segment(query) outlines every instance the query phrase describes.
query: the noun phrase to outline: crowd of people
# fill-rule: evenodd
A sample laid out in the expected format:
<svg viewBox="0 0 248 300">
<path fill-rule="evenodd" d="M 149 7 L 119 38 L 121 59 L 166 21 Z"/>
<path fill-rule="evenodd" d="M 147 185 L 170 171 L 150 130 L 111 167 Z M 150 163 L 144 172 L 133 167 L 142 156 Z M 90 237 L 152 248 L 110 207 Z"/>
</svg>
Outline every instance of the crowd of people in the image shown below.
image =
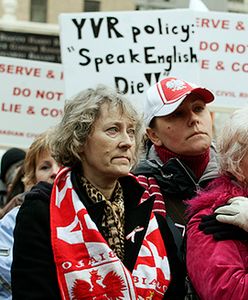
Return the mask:
<svg viewBox="0 0 248 300">
<path fill-rule="evenodd" d="M 38 136 L 27 151 L 15 148 L 7 150 L 1 161 L 1 180 L 5 187 L 1 202 L 0 231 L 0 298 L 17 300 L 50 299 L 134 299 L 205 300 L 248 299 L 247 267 L 248 245 L 248 108 L 235 111 L 215 142 L 213 138 L 213 121 L 207 105 L 215 100 L 214 94 L 208 89 L 175 77 L 165 77 L 150 87 L 144 96 L 144 107 L 142 115 L 125 96 L 106 86 L 100 84 L 94 89 L 84 90 L 66 102 L 62 119 L 56 126 Z"/>
</svg>

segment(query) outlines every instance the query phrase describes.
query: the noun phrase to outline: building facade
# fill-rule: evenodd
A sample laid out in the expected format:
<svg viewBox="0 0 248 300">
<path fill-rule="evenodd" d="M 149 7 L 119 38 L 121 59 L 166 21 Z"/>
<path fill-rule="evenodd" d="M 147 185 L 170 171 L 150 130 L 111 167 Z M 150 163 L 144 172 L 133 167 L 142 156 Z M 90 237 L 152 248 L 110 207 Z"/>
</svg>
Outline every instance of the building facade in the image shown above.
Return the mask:
<svg viewBox="0 0 248 300">
<path fill-rule="evenodd" d="M 248 0 L 217 0 L 219 1 L 213 0 L 202 0 L 203 3 L 207 6 L 209 10 L 216 11 L 224 11 L 231 12 L 244 13 L 248 13 Z M 162 9 L 185 8 L 189 7 L 189 1 L 191 0 L 156 0 L 150 1 L 152 0 L 136 0 L 136 9 Z"/>
<path fill-rule="evenodd" d="M 189 0 L 113 0 L 0 0 L 1 4 L 0 7 L 0 18 L 10 11 L 16 15 L 16 20 L 21 21 L 29 21 L 53 24 L 57 24 L 59 14 L 65 12 L 76 12 L 109 11 L 137 10 L 160 9 L 188 8 L 189 4 Z M 201 0 L 211 11 L 225 11 L 241 13 L 248 13 L 248 0 Z"/>
<path fill-rule="evenodd" d="M 56 24 L 58 23 L 58 17 L 60 13 L 80 12 L 99 11 L 114 11 L 131 10 L 135 10 L 136 6 L 133 0 L 89 0 L 25 0 L 0 0 L 0 18 L 4 16 L 8 10 L 15 10 L 16 18 L 19 21 L 29 21 Z"/>
</svg>

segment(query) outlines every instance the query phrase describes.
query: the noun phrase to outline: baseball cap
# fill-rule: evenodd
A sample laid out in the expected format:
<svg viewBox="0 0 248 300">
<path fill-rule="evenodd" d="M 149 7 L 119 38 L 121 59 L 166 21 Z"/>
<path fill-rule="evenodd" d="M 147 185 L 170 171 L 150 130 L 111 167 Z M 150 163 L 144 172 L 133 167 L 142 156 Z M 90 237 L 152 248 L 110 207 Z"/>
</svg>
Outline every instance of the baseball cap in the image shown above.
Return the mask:
<svg viewBox="0 0 248 300">
<path fill-rule="evenodd" d="M 145 125 L 148 126 L 153 118 L 159 116 L 166 116 L 170 114 L 175 111 L 187 96 L 192 93 L 197 94 L 205 103 L 209 103 L 214 100 L 214 96 L 212 92 L 207 89 L 174 77 L 168 77 L 161 80 L 149 88 L 146 93 L 146 97 L 144 105 L 144 117 Z"/>
</svg>

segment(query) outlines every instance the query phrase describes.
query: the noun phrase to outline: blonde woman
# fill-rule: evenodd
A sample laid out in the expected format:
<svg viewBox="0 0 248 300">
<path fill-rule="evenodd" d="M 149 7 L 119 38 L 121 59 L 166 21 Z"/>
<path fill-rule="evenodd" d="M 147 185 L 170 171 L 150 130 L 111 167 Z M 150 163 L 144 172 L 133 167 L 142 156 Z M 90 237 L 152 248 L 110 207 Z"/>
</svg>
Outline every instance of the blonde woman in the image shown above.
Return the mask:
<svg viewBox="0 0 248 300">
<path fill-rule="evenodd" d="M 35 184 L 41 181 L 46 182 L 46 188 L 49 190 L 58 170 L 58 165 L 51 156 L 48 140 L 48 132 L 45 132 L 37 137 L 28 150 L 24 162 L 24 178 L 19 178 L 24 182 L 25 190 L 27 191 Z M 1 282 L 0 289 L 0 299 L 12 299 L 10 281 L 11 281 L 10 270 L 12 259 L 13 236 L 13 232 L 16 222 L 16 216 L 25 198 L 26 193 L 18 195 L 11 201 L 6 209 L 4 217 L 0 221 L 0 271 L 0 278 Z"/>
<path fill-rule="evenodd" d="M 130 172 L 137 160 L 143 132 L 141 118 L 129 101 L 122 95 L 111 89 L 104 86 L 99 86 L 95 89 L 87 89 L 66 102 L 63 118 L 54 131 L 51 141 L 52 152 L 56 161 L 65 167 L 59 172 L 54 182 L 52 192 L 48 193 L 41 185 L 30 192 L 19 212 L 15 232 L 14 258 L 12 268 L 12 277 L 13 299 L 148 299 L 166 299 L 170 291 L 170 287 L 174 287 L 172 298 L 176 299 L 177 290 L 171 275 L 171 267 L 175 261 L 170 253 L 174 254 L 173 241 L 163 217 L 159 218 L 152 213 L 154 198 L 149 196 L 143 201 L 144 189 Z"/>
</svg>

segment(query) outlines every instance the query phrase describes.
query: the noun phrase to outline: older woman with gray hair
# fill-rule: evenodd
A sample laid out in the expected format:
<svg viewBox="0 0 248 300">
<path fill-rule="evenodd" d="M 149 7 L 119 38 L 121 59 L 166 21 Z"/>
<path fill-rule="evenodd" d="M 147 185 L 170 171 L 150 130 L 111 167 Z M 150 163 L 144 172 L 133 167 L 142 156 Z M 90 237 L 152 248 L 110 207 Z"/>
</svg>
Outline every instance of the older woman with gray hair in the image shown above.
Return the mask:
<svg viewBox="0 0 248 300">
<path fill-rule="evenodd" d="M 197 197 L 189 201 L 189 212 L 191 219 L 188 225 L 187 234 L 187 265 L 188 273 L 195 288 L 201 300 L 240 299 L 248 299 L 248 244 L 246 240 L 227 239 L 219 242 L 210 235 L 205 234 L 199 226 L 202 216 L 211 215 L 217 208 L 217 212 L 222 210 L 221 206 L 226 204 L 230 198 L 237 197 L 248 197 L 248 108 L 244 108 L 233 113 L 220 134 L 217 144 L 220 162 L 220 177 L 209 184 L 205 190 L 199 193 Z M 232 227 L 225 227 L 227 231 L 232 229 Z"/>
<path fill-rule="evenodd" d="M 53 133 L 50 143 L 53 155 L 56 161 L 63 166 L 56 177 L 51 191 L 42 188 L 41 183 L 31 191 L 32 197 L 27 197 L 17 217 L 17 226 L 15 232 L 14 257 L 12 268 L 12 279 L 13 299 L 154 299 L 165 299 L 170 295 L 173 282 L 171 267 L 175 262 L 175 245 L 165 221 L 152 213 L 154 197 L 147 197 L 144 189 L 130 172 L 137 160 L 142 137 L 142 120 L 136 111 L 124 96 L 104 86 L 99 86 L 95 89 L 88 89 L 78 94 L 66 103 L 63 117 Z M 176 300 L 176 287 L 172 298 Z M 28 247 L 23 246 L 28 240 Z"/>
</svg>

